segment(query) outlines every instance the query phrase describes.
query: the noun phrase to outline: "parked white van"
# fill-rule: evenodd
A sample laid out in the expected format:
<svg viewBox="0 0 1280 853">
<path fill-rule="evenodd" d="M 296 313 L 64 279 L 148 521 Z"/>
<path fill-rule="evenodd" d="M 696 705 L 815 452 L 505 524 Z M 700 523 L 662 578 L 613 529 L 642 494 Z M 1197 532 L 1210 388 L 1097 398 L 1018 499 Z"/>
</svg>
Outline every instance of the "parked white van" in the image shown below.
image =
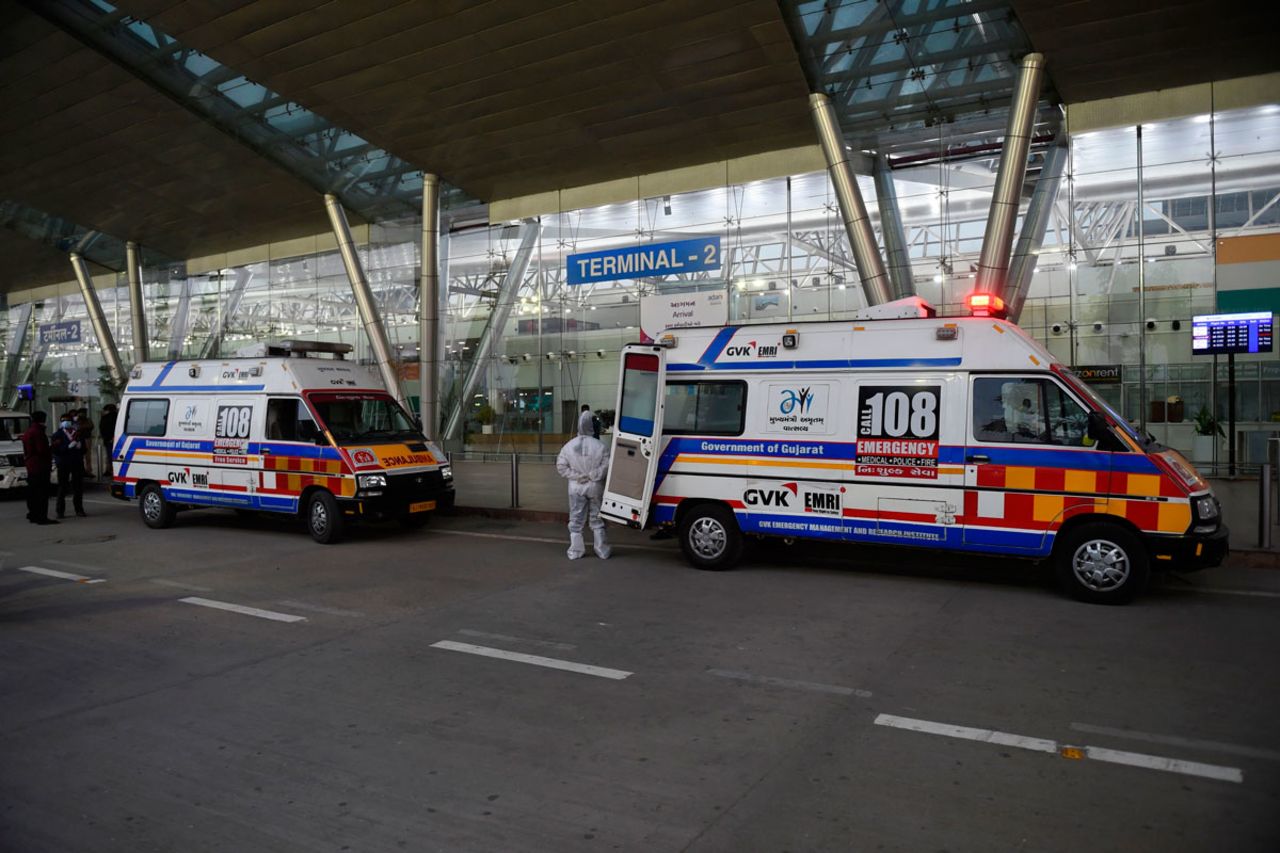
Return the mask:
<svg viewBox="0 0 1280 853">
<path fill-rule="evenodd" d="M 624 347 L 612 460 L 600 514 L 616 523 L 674 528 L 688 561 L 703 569 L 727 568 L 740 557 L 744 534 L 902 545 L 1054 560 L 1063 589 L 1086 600 L 1127 601 L 1144 583 L 1150 567 L 1195 569 L 1220 564 L 1227 551 L 1227 532 L 1211 489 L 1184 457 L 1142 435 L 1025 332 L 1000 317 L 997 297 L 975 295 L 976 317 L 939 318 L 918 298 L 876 307 L 865 320 L 669 330 L 658 343 Z"/>
<path fill-rule="evenodd" d="M 317 543 L 338 542 L 348 521 L 396 519 L 409 528 L 423 523 L 431 512 L 453 506 L 452 470 L 443 452 L 425 438 L 411 415 L 387 393 L 374 368 L 340 360 L 350 346 L 286 340 L 264 357 L 146 363 L 134 367 L 123 395 L 112 452 L 116 470 L 111 493 L 121 499 L 138 499 L 143 522 L 156 529 L 171 525 L 178 510 L 200 507 L 220 507 L 300 516 Z"/>
</svg>

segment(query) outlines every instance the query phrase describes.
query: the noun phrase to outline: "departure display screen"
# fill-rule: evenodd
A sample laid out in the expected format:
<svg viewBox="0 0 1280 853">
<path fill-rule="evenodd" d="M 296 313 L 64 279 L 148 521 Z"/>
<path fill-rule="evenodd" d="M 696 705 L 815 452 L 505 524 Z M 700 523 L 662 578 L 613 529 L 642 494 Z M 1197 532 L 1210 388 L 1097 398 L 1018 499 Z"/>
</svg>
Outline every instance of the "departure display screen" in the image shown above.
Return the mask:
<svg viewBox="0 0 1280 853">
<path fill-rule="evenodd" d="M 1273 352 L 1273 315 L 1267 312 L 1244 313 L 1194 316 L 1192 323 L 1192 355 L 1248 354 Z"/>
</svg>

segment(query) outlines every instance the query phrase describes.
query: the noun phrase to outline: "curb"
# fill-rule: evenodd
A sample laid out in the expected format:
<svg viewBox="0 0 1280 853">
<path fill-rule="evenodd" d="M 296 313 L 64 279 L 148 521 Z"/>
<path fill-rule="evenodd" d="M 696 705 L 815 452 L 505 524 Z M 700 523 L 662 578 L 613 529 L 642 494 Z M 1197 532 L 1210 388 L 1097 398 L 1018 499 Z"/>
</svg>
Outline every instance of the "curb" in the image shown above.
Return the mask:
<svg viewBox="0 0 1280 853">
<path fill-rule="evenodd" d="M 468 515 L 510 520 L 528 521 L 542 523 L 554 523 L 567 524 L 569 519 L 568 512 L 514 508 L 479 507 L 475 506 L 454 506 L 453 513 L 460 515 Z"/>
<path fill-rule="evenodd" d="M 1249 549 L 1238 549 L 1232 548 L 1224 564 L 1227 567 L 1273 569 L 1280 569 L 1280 552 Z"/>
</svg>

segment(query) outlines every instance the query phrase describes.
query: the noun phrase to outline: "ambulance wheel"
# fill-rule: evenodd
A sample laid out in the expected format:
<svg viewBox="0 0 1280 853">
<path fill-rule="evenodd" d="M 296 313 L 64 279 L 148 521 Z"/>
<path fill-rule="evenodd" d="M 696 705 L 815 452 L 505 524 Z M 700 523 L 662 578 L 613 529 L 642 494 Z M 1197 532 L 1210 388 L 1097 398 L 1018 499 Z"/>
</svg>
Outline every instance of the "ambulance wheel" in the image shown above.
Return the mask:
<svg viewBox="0 0 1280 853">
<path fill-rule="evenodd" d="M 679 530 L 680 546 L 686 558 L 694 567 L 705 570 L 725 570 L 736 564 L 741 555 L 743 544 L 743 538 L 733 512 L 727 507 L 717 504 L 704 504 L 695 507 L 682 514 Z"/>
<path fill-rule="evenodd" d="M 1071 530 L 1059 539 L 1055 553 L 1056 573 L 1061 590 L 1080 600 L 1105 604 L 1126 604 L 1145 587 L 1149 574 L 1148 558 L 1141 540 L 1131 531 L 1118 525 L 1101 522 L 1084 524 Z"/>
<path fill-rule="evenodd" d="M 328 491 L 318 490 L 311 493 L 306 502 L 305 509 L 305 521 L 308 532 L 315 542 L 322 544 L 334 544 L 340 541 L 343 535 L 344 520 L 334 497 Z"/>
<path fill-rule="evenodd" d="M 174 522 L 176 515 L 176 511 L 172 504 L 166 499 L 161 488 L 154 483 L 148 485 L 142 490 L 139 501 L 139 508 L 144 523 L 149 527 L 155 529 L 162 529 L 170 527 Z"/>
</svg>

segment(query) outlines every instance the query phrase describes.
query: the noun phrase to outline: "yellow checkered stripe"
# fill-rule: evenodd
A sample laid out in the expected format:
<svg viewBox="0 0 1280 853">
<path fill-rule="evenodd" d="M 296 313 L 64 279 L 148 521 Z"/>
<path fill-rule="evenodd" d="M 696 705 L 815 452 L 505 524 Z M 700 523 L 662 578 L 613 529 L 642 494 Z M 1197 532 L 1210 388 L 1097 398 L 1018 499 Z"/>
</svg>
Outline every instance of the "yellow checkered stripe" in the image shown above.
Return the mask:
<svg viewBox="0 0 1280 853">
<path fill-rule="evenodd" d="M 342 460 L 263 455 L 263 466 L 265 470 L 280 471 L 314 474 L 342 474 Z"/>
<path fill-rule="evenodd" d="M 261 490 L 274 493 L 298 495 L 302 490 L 311 486 L 320 486 L 341 497 L 353 497 L 356 492 L 356 484 L 353 477 L 333 477 L 291 473 L 282 473 L 275 476 L 275 487 Z"/>
</svg>

